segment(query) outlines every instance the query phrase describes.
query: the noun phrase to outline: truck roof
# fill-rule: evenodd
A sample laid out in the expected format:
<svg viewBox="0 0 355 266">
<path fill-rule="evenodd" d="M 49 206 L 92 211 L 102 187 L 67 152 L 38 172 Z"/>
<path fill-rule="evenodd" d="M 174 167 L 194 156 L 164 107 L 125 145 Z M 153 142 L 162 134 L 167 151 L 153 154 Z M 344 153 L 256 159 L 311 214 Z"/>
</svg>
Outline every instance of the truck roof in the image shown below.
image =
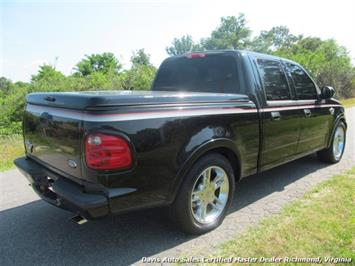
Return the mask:
<svg viewBox="0 0 355 266">
<path fill-rule="evenodd" d="M 281 60 L 289 62 L 294 64 L 299 65 L 298 63 L 289 59 L 273 55 L 258 52 L 246 50 L 234 49 L 219 49 L 221 50 L 216 50 L 196 51 L 187 53 L 180 55 L 170 57 L 165 60 L 185 57 L 192 54 L 211 54 L 215 55 L 220 54 L 237 54 L 242 56 L 249 55 L 277 60 Z"/>
</svg>

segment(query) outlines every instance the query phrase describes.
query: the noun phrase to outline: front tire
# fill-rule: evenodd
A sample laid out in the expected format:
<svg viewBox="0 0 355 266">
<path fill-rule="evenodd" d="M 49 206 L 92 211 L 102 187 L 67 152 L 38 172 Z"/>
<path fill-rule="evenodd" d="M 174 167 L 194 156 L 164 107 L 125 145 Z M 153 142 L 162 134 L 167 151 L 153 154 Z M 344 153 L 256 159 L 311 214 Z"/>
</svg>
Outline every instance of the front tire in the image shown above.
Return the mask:
<svg viewBox="0 0 355 266">
<path fill-rule="evenodd" d="M 340 161 L 343 155 L 345 147 L 346 139 L 346 127 L 344 123 L 340 121 L 337 125 L 335 130 L 332 136 L 331 145 L 327 148 L 317 153 L 320 160 L 327 163 L 336 163 Z"/>
<path fill-rule="evenodd" d="M 220 225 L 224 219 L 229 208 L 232 202 L 234 192 L 235 180 L 233 170 L 228 160 L 223 156 L 217 153 L 211 153 L 199 159 L 190 170 L 185 177 L 176 198 L 174 202 L 170 207 L 170 216 L 173 222 L 181 229 L 185 232 L 191 234 L 202 234 L 214 229 Z"/>
</svg>

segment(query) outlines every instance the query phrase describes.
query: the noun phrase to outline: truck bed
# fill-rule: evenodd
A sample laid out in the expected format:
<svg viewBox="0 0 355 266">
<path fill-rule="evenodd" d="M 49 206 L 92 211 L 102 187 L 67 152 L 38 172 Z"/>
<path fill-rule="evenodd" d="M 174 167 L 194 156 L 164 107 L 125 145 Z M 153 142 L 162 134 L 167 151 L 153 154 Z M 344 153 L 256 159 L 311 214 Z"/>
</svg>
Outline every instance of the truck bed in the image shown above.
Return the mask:
<svg viewBox="0 0 355 266">
<path fill-rule="evenodd" d="M 94 91 L 72 92 L 44 93 L 32 93 L 26 96 L 26 103 L 79 110 L 96 110 L 111 107 L 126 106 L 145 105 L 160 104 L 203 103 L 207 103 L 230 101 L 244 101 L 248 103 L 249 99 L 246 95 L 238 94 L 208 93 L 182 92 L 146 91 L 125 91 L 120 90 L 116 91 Z"/>
</svg>

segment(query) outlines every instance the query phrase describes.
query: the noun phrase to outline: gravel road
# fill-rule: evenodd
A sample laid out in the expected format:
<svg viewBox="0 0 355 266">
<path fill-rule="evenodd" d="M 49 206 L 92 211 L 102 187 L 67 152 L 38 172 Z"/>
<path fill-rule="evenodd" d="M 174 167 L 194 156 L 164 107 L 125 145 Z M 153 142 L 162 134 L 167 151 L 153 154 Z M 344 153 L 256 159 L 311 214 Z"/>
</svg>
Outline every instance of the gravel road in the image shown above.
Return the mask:
<svg viewBox="0 0 355 266">
<path fill-rule="evenodd" d="M 0 250 L 0 265 L 115 265 L 140 264 L 142 257 L 161 257 L 198 254 L 208 254 L 217 244 L 230 238 L 257 223 L 263 218 L 278 212 L 288 202 L 300 197 L 310 188 L 320 182 L 355 165 L 355 142 L 353 137 L 355 133 L 355 108 L 347 109 L 346 115 L 349 126 L 347 136 L 347 147 L 342 161 L 335 165 L 329 165 L 319 162 L 315 154 L 276 168 L 259 175 L 255 175 L 242 180 L 238 185 L 233 205 L 223 224 L 217 229 L 207 234 L 197 237 L 186 236 L 171 225 L 161 209 L 149 210 L 112 217 L 97 221 L 87 223 L 79 226 L 70 221 L 72 214 L 56 208 L 38 199 L 27 183 L 24 177 L 15 169 L 0 173 L 0 237 L 1 241 Z"/>
</svg>

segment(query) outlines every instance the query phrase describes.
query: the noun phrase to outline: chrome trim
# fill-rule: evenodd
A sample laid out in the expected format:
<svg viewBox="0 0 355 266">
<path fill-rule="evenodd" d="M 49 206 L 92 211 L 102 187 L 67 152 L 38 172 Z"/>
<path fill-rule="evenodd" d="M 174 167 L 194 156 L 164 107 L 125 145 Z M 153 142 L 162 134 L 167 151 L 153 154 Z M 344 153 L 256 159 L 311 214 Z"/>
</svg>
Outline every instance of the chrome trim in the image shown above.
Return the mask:
<svg viewBox="0 0 355 266">
<path fill-rule="evenodd" d="M 173 117 L 201 116 L 208 115 L 231 114 L 253 113 L 257 113 L 259 109 L 248 106 L 204 108 L 204 107 L 193 109 L 181 107 L 177 110 L 138 110 L 134 112 L 126 113 L 95 113 L 91 112 L 67 109 L 61 108 L 41 106 L 37 105 L 27 104 L 26 111 L 39 114 L 45 111 L 49 112 L 53 116 L 61 117 L 76 120 L 91 122 L 100 122 L 105 121 L 109 122 L 124 121 L 129 121 L 145 119 L 174 118 Z M 328 104 L 322 105 L 307 105 L 287 106 L 271 107 L 261 108 L 260 112 L 282 111 L 287 110 L 294 110 L 308 108 L 340 107 L 342 105 Z"/>
</svg>

